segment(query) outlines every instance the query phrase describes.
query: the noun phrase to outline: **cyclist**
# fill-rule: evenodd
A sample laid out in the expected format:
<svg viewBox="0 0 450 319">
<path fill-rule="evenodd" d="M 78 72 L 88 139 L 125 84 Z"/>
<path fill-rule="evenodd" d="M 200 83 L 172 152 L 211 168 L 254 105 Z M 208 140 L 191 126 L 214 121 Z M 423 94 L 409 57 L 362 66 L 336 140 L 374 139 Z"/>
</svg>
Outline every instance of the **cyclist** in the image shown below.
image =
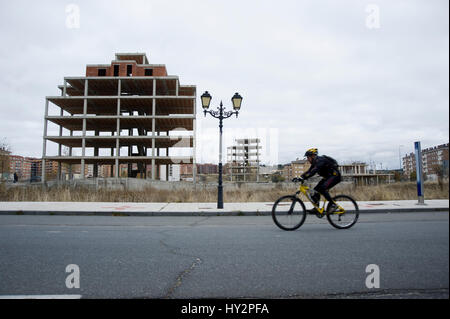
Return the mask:
<svg viewBox="0 0 450 319">
<path fill-rule="evenodd" d="M 327 201 L 334 203 L 328 191 L 330 189 L 336 185 L 341 181 L 341 175 L 338 169 L 338 165 L 336 161 L 332 158 L 326 155 L 318 156 L 318 148 L 311 148 L 306 151 L 305 156 L 311 165 L 308 171 L 301 175 L 301 180 L 306 180 L 311 177 L 315 175 L 316 173 L 322 177 L 322 180 L 318 183 L 314 189 L 317 192 L 311 196 L 315 204 L 318 205 L 320 200 L 320 193 L 324 196 Z M 308 210 L 309 213 L 315 214 L 318 212 L 314 207 L 312 210 Z"/>
</svg>

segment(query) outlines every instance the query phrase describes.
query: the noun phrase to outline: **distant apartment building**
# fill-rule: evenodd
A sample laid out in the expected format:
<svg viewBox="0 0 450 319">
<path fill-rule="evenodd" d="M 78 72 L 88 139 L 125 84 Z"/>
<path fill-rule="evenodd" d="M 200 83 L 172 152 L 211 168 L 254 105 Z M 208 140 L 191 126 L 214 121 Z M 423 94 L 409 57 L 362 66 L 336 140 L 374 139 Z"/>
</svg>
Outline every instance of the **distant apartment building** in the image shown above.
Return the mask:
<svg viewBox="0 0 450 319">
<path fill-rule="evenodd" d="M 345 164 L 339 164 L 339 169 L 342 175 L 365 175 L 370 174 L 367 164 L 363 162 L 351 162 L 353 163 Z"/>
<path fill-rule="evenodd" d="M 213 164 L 208 163 L 204 164 L 197 164 L 197 173 L 200 174 L 218 174 L 218 166 L 217 164 Z"/>
<path fill-rule="evenodd" d="M 10 160 L 10 173 L 12 176 L 15 172 L 17 174 L 19 181 L 21 181 L 30 180 L 32 175 L 33 169 L 33 160 L 35 160 L 36 159 L 21 156 L 17 155 L 11 155 L 9 156 Z M 35 172 L 36 168 L 35 167 L 34 173 L 37 173 Z"/>
<path fill-rule="evenodd" d="M 306 160 L 300 160 L 296 160 L 291 162 L 283 167 L 282 175 L 286 181 L 289 181 L 295 178 L 301 177 L 302 174 L 306 172 L 309 168 L 310 167 L 310 163 Z"/>
<path fill-rule="evenodd" d="M 181 164 L 180 167 L 180 175 L 182 179 L 186 178 L 192 175 L 194 170 L 192 164 Z"/>
<path fill-rule="evenodd" d="M 195 165 L 197 173 L 198 174 L 218 174 L 218 165 L 216 164 L 204 163 L 206 164 L 197 164 Z M 194 166 L 191 164 L 182 164 L 180 165 L 179 166 L 179 174 L 181 179 L 184 180 L 190 180 L 190 176 L 191 178 Z"/>
<path fill-rule="evenodd" d="M 421 154 L 423 167 L 423 172 L 428 178 L 432 179 L 436 178 L 439 170 L 448 175 L 449 163 L 449 143 L 423 149 Z M 412 173 L 416 171 L 416 161 L 414 152 L 403 157 L 403 170 L 405 175 L 409 177 Z"/>
<path fill-rule="evenodd" d="M 394 174 L 387 172 L 382 172 L 369 169 L 367 164 L 363 162 L 353 162 L 351 163 L 345 163 L 339 164 L 339 169 L 343 178 L 351 178 L 357 184 L 362 185 L 377 184 L 381 182 L 385 182 L 389 183 L 393 180 Z"/>
<path fill-rule="evenodd" d="M 293 179 L 292 168 L 291 164 L 286 164 L 285 166 L 284 164 L 281 173 L 282 177 L 287 181 L 291 181 Z"/>
<path fill-rule="evenodd" d="M 58 173 L 61 174 L 63 165 L 69 166 L 69 176 L 73 176 L 74 165 L 80 165 L 80 179 L 89 176 L 98 177 L 102 174 L 112 177 L 140 177 L 154 180 L 162 178 L 161 170 L 165 170 L 167 177 L 171 165 L 182 163 L 195 164 L 196 87 L 191 85 L 181 85 L 178 76 L 168 75 L 165 64 L 150 64 L 145 53 L 117 53 L 114 60 L 109 64 L 87 64 L 85 76 L 65 77 L 63 84 L 57 87 L 61 90 L 61 96 L 46 96 L 43 148 L 43 162 L 56 161 L 59 165 Z M 47 143 L 57 144 L 53 154 L 47 154 Z M 191 177 L 195 180 L 195 168 Z M 181 148 L 184 152 L 178 153 Z"/>
<path fill-rule="evenodd" d="M 18 155 L 9 155 L 9 175 L 17 174 L 19 181 L 27 181 L 34 180 L 34 178 L 42 176 L 42 160 L 37 158 L 27 157 L 22 156 Z M 48 161 L 45 168 L 46 174 L 50 179 L 55 179 L 57 175 L 58 171 L 58 163 L 53 161 Z"/>
<path fill-rule="evenodd" d="M 103 178 L 109 178 L 113 176 L 114 174 L 114 166 L 112 165 L 103 165 L 102 164 L 101 169 L 99 172 L 99 176 Z"/>
</svg>

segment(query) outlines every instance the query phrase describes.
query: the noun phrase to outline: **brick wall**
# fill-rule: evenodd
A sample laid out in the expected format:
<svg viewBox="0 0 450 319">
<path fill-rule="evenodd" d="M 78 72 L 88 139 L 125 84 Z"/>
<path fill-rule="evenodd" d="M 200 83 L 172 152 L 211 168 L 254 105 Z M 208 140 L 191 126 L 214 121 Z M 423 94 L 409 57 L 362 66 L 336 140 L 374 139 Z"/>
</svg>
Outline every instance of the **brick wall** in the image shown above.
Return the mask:
<svg viewBox="0 0 450 319">
<path fill-rule="evenodd" d="M 167 76 L 167 69 L 163 66 L 151 66 L 139 65 L 135 62 L 114 62 L 109 66 L 86 66 L 86 76 L 89 77 L 98 76 L 98 69 L 106 69 L 106 73 L 105 76 L 114 76 L 114 65 L 119 65 L 119 76 L 127 76 L 127 65 L 132 65 L 132 76 L 145 76 L 145 69 L 152 69 L 152 76 Z"/>
</svg>

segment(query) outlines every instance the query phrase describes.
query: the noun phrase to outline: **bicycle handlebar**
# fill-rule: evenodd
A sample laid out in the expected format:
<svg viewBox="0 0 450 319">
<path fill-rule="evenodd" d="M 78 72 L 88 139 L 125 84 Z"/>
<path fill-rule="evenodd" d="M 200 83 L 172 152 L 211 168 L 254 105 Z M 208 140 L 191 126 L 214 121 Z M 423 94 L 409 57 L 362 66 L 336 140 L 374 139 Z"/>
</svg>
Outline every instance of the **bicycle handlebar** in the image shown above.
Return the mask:
<svg viewBox="0 0 450 319">
<path fill-rule="evenodd" d="M 299 182 L 303 184 L 305 181 L 304 179 L 300 178 L 296 178 L 298 177 L 294 178 L 293 177 L 292 182 L 296 183 Z"/>
</svg>

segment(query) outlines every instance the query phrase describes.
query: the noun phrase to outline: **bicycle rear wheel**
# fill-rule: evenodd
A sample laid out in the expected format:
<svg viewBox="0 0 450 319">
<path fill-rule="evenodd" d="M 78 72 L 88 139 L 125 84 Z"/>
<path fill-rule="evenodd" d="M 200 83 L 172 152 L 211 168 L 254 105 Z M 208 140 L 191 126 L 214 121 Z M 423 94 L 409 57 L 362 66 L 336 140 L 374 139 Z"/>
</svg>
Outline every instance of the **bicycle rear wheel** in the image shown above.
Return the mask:
<svg viewBox="0 0 450 319">
<path fill-rule="evenodd" d="M 328 203 L 327 210 L 327 218 L 330 224 L 336 228 L 341 229 L 347 229 L 353 226 L 357 222 L 359 215 L 359 209 L 357 203 L 350 196 L 344 195 L 338 195 L 333 198 L 334 202 L 335 202 L 345 210 L 341 211 L 338 209 L 334 209 L 332 203 Z"/>
<path fill-rule="evenodd" d="M 306 218 L 306 209 L 302 201 L 297 198 L 298 197 L 291 195 L 280 197 L 274 204 L 272 210 L 272 216 L 273 220 L 278 227 L 284 230 L 288 231 L 298 229 L 304 222 Z"/>
</svg>

